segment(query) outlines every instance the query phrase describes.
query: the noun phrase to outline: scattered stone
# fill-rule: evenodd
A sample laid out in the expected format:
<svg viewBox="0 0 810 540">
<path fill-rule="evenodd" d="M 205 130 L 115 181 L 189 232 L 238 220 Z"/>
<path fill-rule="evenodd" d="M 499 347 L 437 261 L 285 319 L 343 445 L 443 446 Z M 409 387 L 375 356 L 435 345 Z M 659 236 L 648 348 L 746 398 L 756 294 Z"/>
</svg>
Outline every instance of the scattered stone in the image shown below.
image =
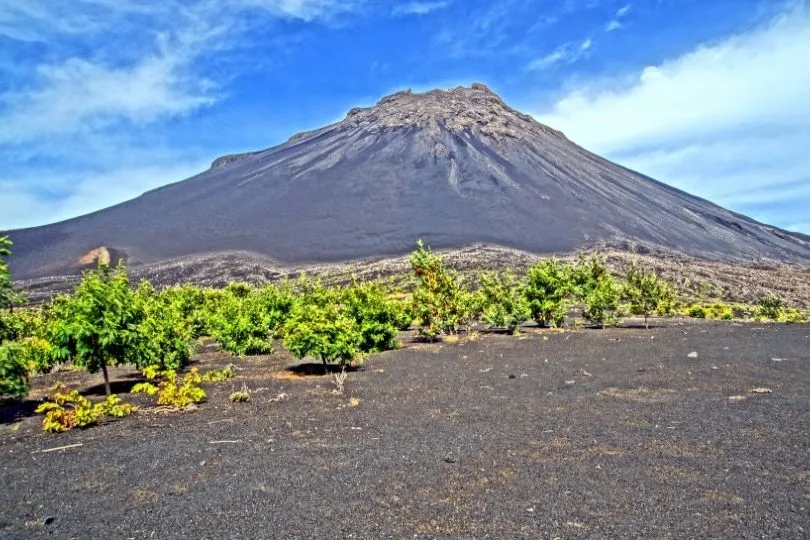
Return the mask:
<svg viewBox="0 0 810 540">
<path fill-rule="evenodd" d="M 50 525 L 55 520 L 54 516 L 45 516 L 42 521 L 43 525 Z"/>
<path fill-rule="evenodd" d="M 771 358 L 771 361 L 776 362 L 782 362 L 785 360 L 782 358 Z"/>
<path fill-rule="evenodd" d="M 688 358 L 698 358 L 699 356 L 697 352 L 694 351 L 688 354 Z"/>
<path fill-rule="evenodd" d="M 569 385 L 573 385 L 575 384 L 575 380 L 568 380 L 564 382 L 566 383 L 564 384 Z"/>
<path fill-rule="evenodd" d="M 736 402 L 743 401 L 747 398 L 743 395 L 731 395 L 733 396 L 729 396 L 728 400 L 732 402 Z"/>
<path fill-rule="evenodd" d="M 769 388 L 765 387 L 759 387 L 751 390 L 751 393 L 758 394 L 771 394 L 772 392 L 773 391 Z"/>
<path fill-rule="evenodd" d="M 458 460 L 456 456 L 451 452 L 448 452 L 444 458 L 445 463 L 456 463 Z"/>
<path fill-rule="evenodd" d="M 509 374 L 508 377 L 510 379 L 516 379 L 516 376 L 513 374 Z"/>
</svg>

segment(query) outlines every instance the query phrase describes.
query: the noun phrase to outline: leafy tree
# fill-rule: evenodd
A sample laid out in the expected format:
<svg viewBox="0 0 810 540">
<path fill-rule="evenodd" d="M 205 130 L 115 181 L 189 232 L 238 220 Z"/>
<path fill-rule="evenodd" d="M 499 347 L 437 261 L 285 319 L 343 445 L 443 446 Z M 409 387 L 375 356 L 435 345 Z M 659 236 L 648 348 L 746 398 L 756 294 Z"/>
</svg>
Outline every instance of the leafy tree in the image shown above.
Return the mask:
<svg viewBox="0 0 810 540">
<path fill-rule="evenodd" d="M 398 329 L 407 323 L 407 314 L 400 303 L 390 298 L 381 285 L 377 283 L 362 283 L 356 282 L 342 291 L 342 300 L 346 313 L 356 321 L 362 337 L 360 345 L 361 352 L 368 353 L 379 352 L 399 348 L 399 342 L 397 341 Z"/>
<path fill-rule="evenodd" d="M 271 353 L 273 349 L 270 340 L 271 323 L 269 315 L 260 299 L 255 293 L 251 292 L 244 296 L 239 296 L 227 291 L 208 322 L 212 338 L 218 342 L 225 350 L 235 355 L 243 355 L 266 354 Z"/>
<path fill-rule="evenodd" d="M 14 289 L 12 283 L 10 272 L 6 258 L 11 255 L 11 251 L 12 241 L 6 236 L 0 236 L 0 309 L 4 309 L 13 310 L 13 305 L 25 302 L 25 294 Z"/>
<path fill-rule="evenodd" d="M 675 295 L 675 289 L 667 282 L 658 277 L 657 274 L 639 268 L 634 264 L 628 272 L 626 285 L 624 291 L 625 298 L 630 301 L 630 312 L 635 315 L 643 315 L 645 320 L 645 328 L 649 328 L 648 319 L 651 314 L 656 313 L 660 315 L 670 314 L 674 311 Z"/>
<path fill-rule="evenodd" d="M 98 268 L 85 273 L 73 296 L 60 297 L 52 306 L 54 318 L 48 328 L 49 340 L 54 348 L 54 355 L 61 361 L 71 360 L 77 366 L 86 368 L 90 373 L 103 372 L 107 396 L 111 394 L 107 365 L 140 364 L 144 358 L 151 358 L 144 351 L 143 338 L 139 328 L 143 315 L 137 308 L 125 266 L 121 262 L 115 270 L 104 264 L 99 264 Z"/>
<path fill-rule="evenodd" d="M 181 307 L 171 296 L 159 294 L 148 281 L 142 280 L 133 296 L 135 310 L 138 315 L 138 322 L 135 328 L 140 340 L 141 356 L 138 362 L 139 366 L 154 365 L 164 369 L 180 369 L 190 358 L 193 351 L 193 331 L 192 322 L 185 318 Z"/>
<path fill-rule="evenodd" d="M 321 360 L 325 367 L 329 363 L 349 364 L 361 354 L 364 340 L 359 324 L 347 309 L 343 306 L 338 292 L 324 287 L 319 282 L 307 285 L 300 299 L 292 308 L 284 328 L 284 346 L 293 354 L 302 359 L 308 356 Z"/>
<path fill-rule="evenodd" d="M 491 328 L 503 328 L 512 333 L 517 333 L 523 323 L 531 317 L 531 312 L 529 304 L 524 293 L 524 287 L 510 270 L 500 273 L 488 273 L 481 276 L 478 292 L 481 305 L 481 316 L 484 322 Z"/>
<path fill-rule="evenodd" d="M 15 399 L 23 399 L 27 394 L 29 389 L 28 374 L 28 367 L 24 359 L 21 347 L 15 343 L 0 344 L 0 398 L 4 397 L 9 397 Z"/>
<path fill-rule="evenodd" d="M 469 319 L 469 303 L 465 301 L 465 291 L 456 272 L 445 267 L 442 258 L 434 253 L 419 240 L 417 244 L 417 250 L 410 255 L 410 262 L 414 273 L 418 281 L 417 286 L 413 294 L 412 305 L 413 313 L 419 324 L 419 334 L 431 339 L 442 334 L 455 332 L 458 326 L 465 324 Z"/>
<path fill-rule="evenodd" d="M 571 296 L 574 294 L 575 286 L 572 276 L 572 268 L 552 258 L 540 262 L 529 269 L 524 293 L 529 305 L 532 318 L 542 326 L 560 326 L 565 322 Z"/>
<path fill-rule="evenodd" d="M 607 323 L 611 323 L 615 321 L 615 312 L 618 308 L 620 296 L 620 291 L 610 275 L 606 273 L 597 279 L 593 287 L 589 289 L 585 296 L 583 314 L 584 318 L 594 324 L 601 325 L 603 329 Z"/>
<path fill-rule="evenodd" d="M 280 337 L 284 325 L 297 299 L 296 295 L 291 284 L 287 282 L 277 285 L 267 285 L 258 289 L 254 292 L 257 308 L 264 314 L 265 322 L 271 335 L 276 337 Z"/>
</svg>

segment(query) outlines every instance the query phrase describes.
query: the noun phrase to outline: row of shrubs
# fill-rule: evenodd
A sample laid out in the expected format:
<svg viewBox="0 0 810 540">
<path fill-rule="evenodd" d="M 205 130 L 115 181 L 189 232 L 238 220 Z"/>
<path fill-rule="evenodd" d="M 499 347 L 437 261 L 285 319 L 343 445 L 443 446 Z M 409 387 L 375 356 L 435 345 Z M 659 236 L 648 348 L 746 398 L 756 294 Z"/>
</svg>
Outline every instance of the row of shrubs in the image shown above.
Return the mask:
<svg viewBox="0 0 810 540">
<path fill-rule="evenodd" d="M 276 340 L 298 358 L 310 357 L 325 363 L 347 364 L 363 360 L 364 355 L 396 348 L 398 331 L 415 326 L 420 336 L 430 340 L 479 324 L 514 333 L 529 319 L 547 327 L 563 325 L 570 311 L 579 305 L 584 320 L 599 327 L 614 323 L 624 310 L 646 319 L 652 314 L 669 315 L 684 307 L 679 305 L 675 288 L 653 273 L 633 267 L 620 283 L 611 275 L 602 259 L 582 256 L 572 264 L 550 259 L 541 261 L 520 276 L 510 271 L 481 273 L 474 279 L 464 278 L 444 264 L 443 259 L 419 242 L 410 260 L 416 283 L 410 294 L 395 293 L 380 282 L 354 282 L 348 286 L 330 287 L 306 278 L 275 285 L 253 286 L 235 282 L 221 290 L 185 285 L 158 290 L 146 280 L 133 288 L 124 265 L 113 268 L 103 265 L 85 274 L 73 294 L 60 296 L 44 306 L 0 314 L 0 395 L 22 398 L 27 394 L 29 374 L 49 371 L 58 364 L 68 363 L 93 373 L 103 371 L 108 396 L 110 392 L 107 366 L 127 364 L 164 371 L 177 371 L 189 360 L 200 337 L 209 336 L 232 355 L 270 354 Z M 692 306 L 691 316 L 700 316 L 696 306 Z"/>
</svg>

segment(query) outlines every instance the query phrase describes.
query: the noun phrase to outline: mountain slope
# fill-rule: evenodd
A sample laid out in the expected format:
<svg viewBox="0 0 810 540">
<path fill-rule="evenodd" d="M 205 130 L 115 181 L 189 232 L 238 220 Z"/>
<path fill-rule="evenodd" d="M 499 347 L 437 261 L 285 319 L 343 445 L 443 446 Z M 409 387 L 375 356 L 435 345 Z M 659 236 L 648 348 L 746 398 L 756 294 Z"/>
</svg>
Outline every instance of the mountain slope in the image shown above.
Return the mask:
<svg viewBox="0 0 810 540">
<path fill-rule="evenodd" d="M 508 107 L 484 85 L 418 94 L 403 92 L 385 98 L 372 108 L 351 110 L 342 122 L 293 137 L 286 143 L 268 150 L 220 158 L 204 173 L 108 209 L 57 224 L 10 232 L 16 249 L 11 270 L 20 278 L 75 272 L 86 254 L 101 245 L 135 263 L 151 263 L 208 253 L 242 251 L 256 252 L 281 263 L 329 262 L 402 253 L 412 249 L 418 237 L 435 247 L 457 247 L 474 243 L 496 244 L 538 253 L 568 251 L 599 242 L 629 242 L 647 244 L 701 257 L 743 260 L 770 258 L 792 261 L 810 261 L 810 238 L 764 225 L 609 162 L 573 144 L 565 136 Z"/>
</svg>

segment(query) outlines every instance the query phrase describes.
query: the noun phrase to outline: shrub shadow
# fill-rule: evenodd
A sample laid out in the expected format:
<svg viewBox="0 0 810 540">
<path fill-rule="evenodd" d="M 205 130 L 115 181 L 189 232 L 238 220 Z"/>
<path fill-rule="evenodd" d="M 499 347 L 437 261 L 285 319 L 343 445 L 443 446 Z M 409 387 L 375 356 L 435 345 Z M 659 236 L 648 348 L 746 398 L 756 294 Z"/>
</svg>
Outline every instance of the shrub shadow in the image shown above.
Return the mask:
<svg viewBox="0 0 810 540">
<path fill-rule="evenodd" d="M 114 394 L 128 394 L 135 385 L 144 382 L 145 378 L 139 373 L 134 373 L 121 376 L 110 382 L 111 392 Z M 80 393 L 86 396 L 105 396 L 106 392 L 104 382 L 85 388 Z"/>
<path fill-rule="evenodd" d="M 298 364 L 286 368 L 287 371 L 299 376 L 321 376 L 334 373 L 339 373 L 345 369 L 346 372 L 355 372 L 361 370 L 361 366 L 342 366 L 338 364 L 327 364 L 311 362 Z"/>
<path fill-rule="evenodd" d="M 28 417 L 35 416 L 35 410 L 41 402 L 32 400 L 26 400 L 21 402 L 8 401 L 6 402 L 0 402 L 0 424 L 11 424 Z"/>
</svg>

